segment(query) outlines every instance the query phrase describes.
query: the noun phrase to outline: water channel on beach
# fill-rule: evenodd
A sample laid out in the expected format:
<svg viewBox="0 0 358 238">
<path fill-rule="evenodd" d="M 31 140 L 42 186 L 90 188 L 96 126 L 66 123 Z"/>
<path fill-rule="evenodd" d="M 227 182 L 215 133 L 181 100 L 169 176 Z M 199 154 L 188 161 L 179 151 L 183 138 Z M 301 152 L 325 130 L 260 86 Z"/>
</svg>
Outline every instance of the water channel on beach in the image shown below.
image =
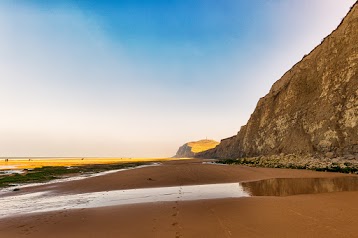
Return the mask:
<svg viewBox="0 0 358 238">
<path fill-rule="evenodd" d="M 54 211 L 66 209 L 75 209 L 101 207 L 143 203 L 178 201 L 231 198 L 238 198 L 254 196 L 288 196 L 302 194 L 308 194 L 349 191 L 358 191 L 358 177 L 354 176 L 343 176 L 345 177 L 325 178 L 279 178 L 248 182 L 180 186 L 132 189 L 85 193 L 60 195 L 49 192 L 40 192 L 8 196 L 0 198 L 0 218 L 8 216 L 20 215 L 28 213 Z"/>
</svg>

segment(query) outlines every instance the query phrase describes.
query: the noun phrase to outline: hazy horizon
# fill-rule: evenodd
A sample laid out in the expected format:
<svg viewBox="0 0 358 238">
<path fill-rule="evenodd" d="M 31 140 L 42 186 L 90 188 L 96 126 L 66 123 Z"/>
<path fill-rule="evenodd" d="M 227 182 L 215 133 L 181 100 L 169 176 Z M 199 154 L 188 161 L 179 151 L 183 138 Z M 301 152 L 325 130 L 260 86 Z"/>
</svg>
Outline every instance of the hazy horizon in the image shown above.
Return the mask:
<svg viewBox="0 0 358 238">
<path fill-rule="evenodd" d="M 235 135 L 242 125 L 246 124 L 259 99 L 267 94 L 272 84 L 336 28 L 355 1 L 326 0 L 258 1 L 240 1 L 226 0 L 219 3 L 213 0 L 149 1 L 86 1 L 66 0 L 62 2 L 34 0 L 0 1 L 0 57 L 1 71 L 0 103 L 2 111 L 0 119 L 0 157 L 166 157 L 174 155 L 179 146 L 187 142 L 206 138 L 218 140 Z"/>
</svg>

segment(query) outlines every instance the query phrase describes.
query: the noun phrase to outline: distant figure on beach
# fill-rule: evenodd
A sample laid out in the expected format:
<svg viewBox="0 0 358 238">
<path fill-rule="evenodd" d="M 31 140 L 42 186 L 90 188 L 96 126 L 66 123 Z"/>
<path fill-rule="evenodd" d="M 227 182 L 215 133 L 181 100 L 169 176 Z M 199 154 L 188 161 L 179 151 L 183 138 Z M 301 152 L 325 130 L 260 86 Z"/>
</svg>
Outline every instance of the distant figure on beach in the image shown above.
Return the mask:
<svg viewBox="0 0 358 238">
<path fill-rule="evenodd" d="M 84 160 L 84 158 L 80 159 L 83 160 Z"/>
<path fill-rule="evenodd" d="M 5 159 L 5 162 L 8 162 L 8 159 Z"/>
</svg>

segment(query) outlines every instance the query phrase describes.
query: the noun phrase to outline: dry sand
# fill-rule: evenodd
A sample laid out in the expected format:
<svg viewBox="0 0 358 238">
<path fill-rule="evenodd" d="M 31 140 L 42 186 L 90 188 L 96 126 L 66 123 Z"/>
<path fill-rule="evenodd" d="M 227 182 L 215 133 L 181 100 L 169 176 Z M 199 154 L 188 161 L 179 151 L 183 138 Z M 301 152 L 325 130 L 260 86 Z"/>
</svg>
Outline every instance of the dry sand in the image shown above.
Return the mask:
<svg viewBox="0 0 358 238">
<path fill-rule="evenodd" d="M 0 220 L 0 237 L 357 237 L 358 231 L 358 192 L 339 192 L 335 193 L 312 194 L 283 197 L 253 197 L 245 198 L 163 202 L 85 209 L 67 210 L 4 218 Z M 22 189 L 21 193 L 50 190 L 58 194 L 79 193 L 120 189 L 186 185 L 234 182 L 272 178 L 331 177 L 348 175 L 297 170 L 257 168 L 203 164 L 198 160 L 187 160 L 166 162 L 161 166 L 130 170 L 82 180 L 63 183 L 33 187 Z"/>
</svg>

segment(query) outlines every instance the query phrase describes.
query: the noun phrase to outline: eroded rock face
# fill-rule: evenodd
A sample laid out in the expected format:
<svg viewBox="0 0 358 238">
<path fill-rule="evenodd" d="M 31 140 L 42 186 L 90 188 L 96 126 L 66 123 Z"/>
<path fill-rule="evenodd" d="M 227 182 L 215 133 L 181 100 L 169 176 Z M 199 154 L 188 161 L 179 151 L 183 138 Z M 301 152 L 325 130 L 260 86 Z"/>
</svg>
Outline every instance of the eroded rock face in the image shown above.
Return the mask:
<svg viewBox="0 0 358 238">
<path fill-rule="evenodd" d="M 195 156 L 194 152 L 191 151 L 191 147 L 189 147 L 187 143 L 182 146 L 180 147 L 179 148 L 175 156 L 173 157 L 180 158 L 191 158 Z"/>
<path fill-rule="evenodd" d="M 358 156 L 358 4 L 356 3 L 336 30 L 324 39 L 322 43 L 306 56 L 273 85 L 269 93 L 264 97 L 260 99 L 246 126 L 243 126 L 236 136 L 224 140 L 214 149 L 198 154 L 197 157 L 224 158 L 253 157 L 261 155 L 286 154 L 315 154 L 329 157 L 346 156 Z"/>
<path fill-rule="evenodd" d="M 206 151 L 213 148 L 219 144 L 219 142 L 212 140 L 208 140 L 207 139 L 203 140 L 195 141 L 187 143 L 180 147 L 175 156 L 173 157 L 180 158 L 191 158 L 195 156 L 196 154 L 201 152 Z"/>
</svg>

